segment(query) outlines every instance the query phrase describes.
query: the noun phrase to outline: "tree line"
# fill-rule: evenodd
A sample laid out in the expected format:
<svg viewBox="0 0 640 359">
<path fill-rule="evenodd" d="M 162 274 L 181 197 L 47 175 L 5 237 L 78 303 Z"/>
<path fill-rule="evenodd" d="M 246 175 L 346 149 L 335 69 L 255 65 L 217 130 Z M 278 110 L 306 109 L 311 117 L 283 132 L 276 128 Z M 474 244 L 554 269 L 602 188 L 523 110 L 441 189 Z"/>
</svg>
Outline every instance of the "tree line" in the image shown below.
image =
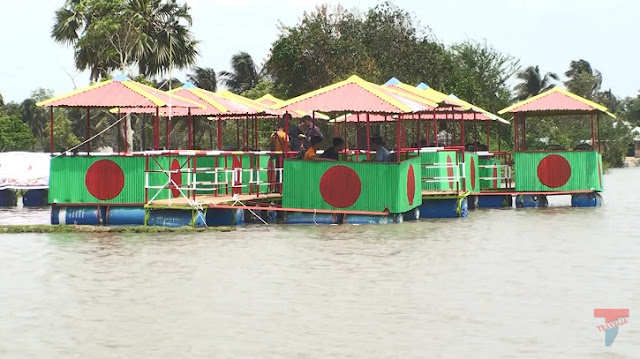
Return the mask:
<svg viewBox="0 0 640 359">
<path fill-rule="evenodd" d="M 442 92 L 450 93 L 495 113 L 515 101 L 528 98 L 557 85 L 562 85 L 572 92 L 605 105 L 618 119 L 602 119 L 602 131 L 607 150 L 604 158 L 613 166 L 620 166 L 632 138 L 630 127 L 640 124 L 640 97 L 619 99 L 611 90 L 601 89 L 603 75 L 584 59 L 570 60 L 563 84 L 556 72 L 542 72 L 538 66 L 521 67 L 519 60 L 494 48 L 485 42 L 469 41 L 446 46 L 408 11 L 388 2 L 363 11 L 335 6 L 321 5 L 303 14 L 300 21 L 293 25 L 279 24 L 279 37 L 273 42 L 267 60 L 258 66 L 247 52 L 239 52 L 231 58 L 231 70 L 216 72 L 213 68 L 197 66 L 199 42 L 190 29 L 192 21 L 189 6 L 173 0 L 68 0 L 56 11 L 51 37 L 60 44 L 73 47 L 77 70 L 88 71 L 93 82 L 108 79 L 115 73 L 128 72 L 132 78 L 165 90 L 183 85 L 181 79 L 163 78 L 173 69 L 192 69 L 185 79 L 202 88 L 214 91 L 220 86 L 253 99 L 268 93 L 287 99 L 357 74 L 370 82 L 383 83 L 392 76 L 413 85 L 423 82 Z M 48 147 L 48 115 L 45 110 L 35 107 L 36 102 L 52 95 L 50 90 L 38 89 L 24 102 L 4 104 L 0 99 L 0 150 L 22 149 L 41 150 Z M 548 142 L 567 146 L 588 138 L 583 130 L 588 128 L 584 119 L 573 118 L 566 121 L 530 121 L 527 127 L 530 148 L 543 148 Z M 54 135 L 57 148 L 70 148 L 83 139 L 83 111 L 56 109 L 54 113 Z M 146 149 L 150 131 L 145 116 L 132 116 L 135 148 Z M 213 146 L 213 126 L 202 120 L 198 129 L 200 146 Z M 107 113 L 98 113 L 92 124 L 94 133 L 108 126 L 113 116 Z M 97 140 L 100 145 L 117 147 L 116 132 Z M 186 126 L 178 120 L 174 128 L 177 145 L 185 136 Z M 510 131 L 503 131 L 503 143 L 511 143 Z M 515 76 L 519 83 L 511 89 L 508 81 Z M 224 133 L 236 133 L 231 122 Z"/>
</svg>

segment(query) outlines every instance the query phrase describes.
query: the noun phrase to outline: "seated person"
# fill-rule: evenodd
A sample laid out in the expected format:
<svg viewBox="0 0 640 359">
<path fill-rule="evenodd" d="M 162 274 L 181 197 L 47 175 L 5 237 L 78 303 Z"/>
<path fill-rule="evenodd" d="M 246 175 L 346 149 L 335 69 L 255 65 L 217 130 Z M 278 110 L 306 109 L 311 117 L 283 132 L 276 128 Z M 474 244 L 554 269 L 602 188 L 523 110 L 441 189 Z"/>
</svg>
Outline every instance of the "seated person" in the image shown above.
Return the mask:
<svg viewBox="0 0 640 359">
<path fill-rule="evenodd" d="M 337 161 L 339 160 L 339 152 L 343 150 L 345 146 L 344 145 L 344 141 L 343 139 L 339 137 L 334 137 L 332 143 L 334 143 L 332 147 L 327 148 L 321 156 L 321 157 L 325 158 L 329 158 L 333 159 Z"/>
<path fill-rule="evenodd" d="M 382 137 L 378 136 L 372 136 L 371 141 L 372 149 L 376 151 L 376 155 L 372 162 L 389 162 L 390 158 L 390 153 L 383 145 L 383 141 Z"/>
<path fill-rule="evenodd" d="M 336 161 L 336 160 L 328 158 L 326 158 L 318 156 L 316 152 L 319 147 L 320 143 L 323 141 L 321 137 L 316 136 L 312 136 L 309 142 L 310 146 L 306 151 L 303 158 L 304 160 L 321 161 Z"/>
</svg>

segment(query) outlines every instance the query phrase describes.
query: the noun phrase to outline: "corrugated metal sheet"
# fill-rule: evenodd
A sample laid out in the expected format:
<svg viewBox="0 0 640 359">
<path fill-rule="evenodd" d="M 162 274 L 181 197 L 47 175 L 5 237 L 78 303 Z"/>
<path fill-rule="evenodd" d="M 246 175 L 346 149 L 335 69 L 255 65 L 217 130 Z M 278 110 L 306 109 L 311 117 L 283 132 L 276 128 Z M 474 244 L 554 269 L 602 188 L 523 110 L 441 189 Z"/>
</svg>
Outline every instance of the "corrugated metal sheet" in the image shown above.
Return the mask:
<svg viewBox="0 0 640 359">
<path fill-rule="evenodd" d="M 103 82 L 78 90 L 40 102 L 37 106 L 52 107 L 97 107 L 102 108 L 125 107 L 143 107 L 152 108 L 168 106 L 170 101 L 173 107 L 184 107 L 199 108 L 200 105 L 174 95 L 170 97 L 166 92 L 128 80 L 124 81 L 111 80 Z"/>
<path fill-rule="evenodd" d="M 464 189 L 472 193 L 476 193 L 480 192 L 480 184 L 479 179 L 480 175 L 479 166 L 479 159 L 476 153 L 469 152 L 465 152 L 464 156 L 465 166 L 465 185 Z"/>
<path fill-rule="evenodd" d="M 581 113 L 594 111 L 598 111 L 616 117 L 609 113 L 606 107 L 565 90 L 557 86 L 552 89 L 530 98 L 510 106 L 500 111 L 499 114 L 510 113 L 530 112 L 531 113 L 536 112 L 541 113 L 552 112 L 569 113 L 574 112 Z"/>
<path fill-rule="evenodd" d="M 487 178 L 502 177 L 504 174 L 504 170 L 498 166 L 502 166 L 502 161 L 498 160 L 500 159 L 482 157 L 484 158 L 479 158 L 479 166 L 493 166 L 491 167 L 482 167 L 479 169 L 480 177 L 483 178 Z M 484 179 L 486 180 L 480 180 L 479 184 L 481 189 L 487 189 L 498 188 L 500 181 L 496 180 Z"/>
<path fill-rule="evenodd" d="M 394 163 L 332 162 L 321 162 L 294 160 L 285 160 L 283 198 L 283 206 L 290 208 L 320 209 L 335 210 L 382 211 L 388 208 L 391 213 L 403 213 L 421 204 L 419 182 L 420 184 L 419 173 L 420 159 L 416 157 L 398 164 Z M 361 182 L 361 192 L 354 204 L 345 208 L 333 207 L 323 199 L 320 189 L 320 180 L 327 170 L 335 166 L 344 166 L 356 172 Z M 411 206 L 407 197 L 407 174 L 410 164 L 414 169 L 415 195 Z"/>
<path fill-rule="evenodd" d="M 121 204 L 138 203 L 144 203 L 144 173 L 145 165 L 143 157 L 122 157 L 114 156 L 96 157 L 74 156 L 53 157 L 51 161 L 49 199 L 50 203 L 68 204 L 89 203 L 117 203 Z M 109 160 L 114 162 L 122 169 L 124 176 L 124 187 L 118 196 L 109 200 L 101 200 L 94 197 L 89 191 L 85 182 L 87 171 L 94 163 L 101 160 Z"/>
<path fill-rule="evenodd" d="M 602 175 L 603 177 L 602 157 L 600 153 L 589 151 L 569 151 L 565 152 L 536 152 L 514 153 L 515 187 L 516 191 L 587 191 L 589 190 L 598 191 L 603 191 Z M 570 174 L 564 185 L 552 188 L 543 184 L 540 179 L 539 174 L 547 175 L 547 181 L 554 181 L 561 184 L 565 180 L 562 168 L 556 168 L 550 167 L 544 174 L 540 168 L 541 161 L 551 155 L 558 155 L 565 159 L 570 164 Z"/>
<path fill-rule="evenodd" d="M 421 153 L 421 162 L 423 166 L 422 171 L 422 177 L 429 180 L 422 183 L 422 190 L 427 191 L 447 191 L 456 190 L 456 182 L 444 179 L 460 173 L 459 169 L 451 168 L 450 172 L 446 166 L 450 161 L 455 167 L 457 151 L 439 151 L 437 152 L 425 152 Z M 438 168 L 424 167 L 425 166 L 438 166 Z M 441 178 L 436 182 L 434 182 L 436 178 Z"/>
<path fill-rule="evenodd" d="M 348 79 L 322 88 L 297 97 L 274 106 L 279 109 L 289 111 L 310 111 L 333 112 L 369 112 L 392 113 L 402 113 L 416 111 L 425 111 L 433 109 L 435 105 L 429 106 L 407 96 L 403 96 L 377 85 L 368 82 L 356 76 L 352 76 Z"/>
</svg>

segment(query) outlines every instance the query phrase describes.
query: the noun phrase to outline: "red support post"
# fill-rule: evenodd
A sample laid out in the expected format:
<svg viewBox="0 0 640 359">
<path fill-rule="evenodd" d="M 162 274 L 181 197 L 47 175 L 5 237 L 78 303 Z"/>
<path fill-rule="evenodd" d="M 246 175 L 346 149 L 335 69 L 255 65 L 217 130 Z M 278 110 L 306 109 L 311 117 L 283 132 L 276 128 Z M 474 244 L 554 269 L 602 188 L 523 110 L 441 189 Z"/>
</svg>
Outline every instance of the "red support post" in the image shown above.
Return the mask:
<svg viewBox="0 0 640 359">
<path fill-rule="evenodd" d="M 521 146 L 524 151 L 528 150 L 527 149 L 526 138 L 526 114 L 522 119 L 522 139 Z"/>
<path fill-rule="evenodd" d="M 370 129 L 370 120 L 369 113 L 366 113 L 366 123 L 367 129 L 366 127 L 367 133 L 367 155 L 366 157 L 368 161 L 370 158 L 370 136 L 371 138 Z"/>
<path fill-rule="evenodd" d="M 165 148 L 166 150 L 170 150 L 171 149 L 170 142 L 170 133 L 171 131 L 170 126 L 171 128 L 170 122 L 168 117 L 166 117 L 165 120 Z M 125 135 L 126 133 L 126 126 L 125 128 Z M 125 150 L 126 152 L 126 147 Z"/>
<path fill-rule="evenodd" d="M 154 150 L 159 150 L 160 138 L 159 133 L 160 133 L 159 129 L 160 125 L 159 109 L 157 106 L 156 111 L 156 115 L 154 119 L 154 124 L 153 128 L 154 136 Z"/>
<path fill-rule="evenodd" d="M 597 122 L 598 140 L 598 149 L 599 153 L 602 153 L 601 140 L 601 132 L 600 128 L 599 113 L 596 118 Z M 595 147 L 594 148 L 595 150 Z"/>
<path fill-rule="evenodd" d="M 193 117 L 192 119 L 190 108 L 188 108 L 188 149 L 192 150 L 193 149 Z"/>
<path fill-rule="evenodd" d="M 87 106 L 86 121 L 86 132 L 85 130 L 86 136 L 86 142 L 85 146 L 87 153 L 88 156 L 90 154 L 91 148 L 90 144 L 91 132 L 90 114 L 90 110 Z"/>
<path fill-rule="evenodd" d="M 463 148 L 465 145 L 465 127 L 464 114 L 461 114 L 460 125 L 461 128 L 460 139 L 461 144 L 460 144 Z"/>
<path fill-rule="evenodd" d="M 426 121 L 425 119 L 425 140 L 426 142 L 425 147 L 430 147 L 430 134 L 429 121 Z"/>
<path fill-rule="evenodd" d="M 236 136 L 237 144 L 236 144 L 238 149 L 242 148 L 241 147 L 240 136 L 240 120 L 238 117 L 236 120 Z"/>
<path fill-rule="evenodd" d="M 418 118 L 416 122 L 417 132 L 417 145 L 418 151 L 421 147 L 421 144 L 420 121 L 421 116 L 422 115 L 418 114 Z"/>
<path fill-rule="evenodd" d="M 594 116 L 592 112 L 591 115 L 591 120 L 590 118 L 591 126 L 591 145 L 594 150 L 595 150 L 595 139 L 594 122 Z"/>
<path fill-rule="evenodd" d="M 53 154 L 54 150 L 54 122 L 53 107 L 50 107 L 50 153 Z"/>
<path fill-rule="evenodd" d="M 518 140 L 518 114 L 514 114 L 514 152 L 518 152 L 519 151 Z"/>
<path fill-rule="evenodd" d="M 217 146 L 218 150 L 222 150 L 222 128 L 221 119 L 219 118 L 215 121 L 217 121 Z"/>
<path fill-rule="evenodd" d="M 259 150 L 258 145 L 259 145 L 258 140 L 258 117 L 256 116 L 254 116 L 254 150 L 257 151 Z"/>
<path fill-rule="evenodd" d="M 490 129 L 491 131 L 490 123 L 488 123 L 486 124 L 487 140 L 487 150 L 490 151 L 490 147 L 491 133 Z"/>
<path fill-rule="evenodd" d="M 402 116 L 398 116 L 397 124 L 396 129 L 397 143 L 397 147 L 396 151 L 397 157 L 398 162 L 400 162 L 401 147 L 401 132 L 402 120 Z"/>
<path fill-rule="evenodd" d="M 497 122 L 497 135 L 498 151 L 502 150 L 501 149 L 501 129 L 500 122 Z"/>
<path fill-rule="evenodd" d="M 435 147 L 438 147 L 438 139 L 437 122 L 437 118 L 435 110 L 434 111 L 433 116 L 434 116 L 433 120 L 434 126 L 434 137 Z"/>
<path fill-rule="evenodd" d="M 122 121 L 120 121 L 121 117 L 120 111 L 118 110 L 117 118 L 118 120 L 118 124 L 116 129 L 117 131 L 118 152 L 119 153 L 121 153 L 121 133 L 120 131 L 122 127 L 122 125 L 121 127 Z"/>
<path fill-rule="evenodd" d="M 124 152 L 127 153 L 128 151 L 128 133 L 127 122 L 125 119 L 124 124 Z M 126 114 L 125 117 L 127 116 Z"/>
<path fill-rule="evenodd" d="M 348 150 L 349 148 L 349 144 L 348 146 L 349 141 L 348 141 L 347 124 L 348 126 L 347 120 L 347 116 L 345 113 L 345 117 L 344 130 L 343 128 L 344 133 L 345 149 Z M 348 155 L 347 158 L 348 160 Z"/>
</svg>

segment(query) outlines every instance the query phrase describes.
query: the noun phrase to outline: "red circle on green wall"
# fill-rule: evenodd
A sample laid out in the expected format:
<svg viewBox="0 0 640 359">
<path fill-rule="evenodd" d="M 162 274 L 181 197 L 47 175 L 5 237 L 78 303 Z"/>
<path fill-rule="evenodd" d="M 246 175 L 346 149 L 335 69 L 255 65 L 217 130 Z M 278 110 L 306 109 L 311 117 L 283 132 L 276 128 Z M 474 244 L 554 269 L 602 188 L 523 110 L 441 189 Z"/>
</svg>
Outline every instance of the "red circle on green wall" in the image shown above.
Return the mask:
<svg viewBox="0 0 640 359">
<path fill-rule="evenodd" d="M 100 200 L 109 200 L 118 196 L 124 187 L 124 174 L 120 166 L 111 160 L 104 159 L 94 162 L 88 169 L 85 176 L 85 186 L 91 195 Z"/>
<path fill-rule="evenodd" d="M 170 185 L 171 191 L 173 197 L 180 197 L 180 190 L 177 188 L 182 186 L 182 174 L 180 171 L 181 167 L 179 161 L 175 158 L 170 165 L 171 175 L 170 177 L 172 181 Z"/>
<path fill-rule="evenodd" d="M 545 157 L 541 160 L 537 168 L 537 175 L 541 183 L 550 188 L 557 188 L 566 184 L 569 180 L 571 176 L 571 166 L 567 160 L 562 156 L 553 154 Z"/>
<path fill-rule="evenodd" d="M 353 205 L 359 199 L 361 192 L 361 182 L 357 173 L 352 169 L 345 166 L 335 166 L 328 169 L 321 177 L 319 186 L 321 195 L 325 202 L 334 207 L 339 208 L 345 208 Z"/>
<path fill-rule="evenodd" d="M 474 157 L 472 156 L 470 160 L 470 186 L 472 190 L 475 190 L 476 180 L 476 174 Z"/>
<path fill-rule="evenodd" d="M 413 165 L 409 165 L 409 167 L 407 175 L 407 197 L 409 204 L 409 205 L 413 205 L 416 192 L 415 174 Z"/>
<path fill-rule="evenodd" d="M 447 175 L 449 179 L 449 185 L 450 189 L 453 189 L 454 185 L 453 177 L 454 175 L 453 165 L 452 160 L 450 155 L 447 155 Z"/>
</svg>

